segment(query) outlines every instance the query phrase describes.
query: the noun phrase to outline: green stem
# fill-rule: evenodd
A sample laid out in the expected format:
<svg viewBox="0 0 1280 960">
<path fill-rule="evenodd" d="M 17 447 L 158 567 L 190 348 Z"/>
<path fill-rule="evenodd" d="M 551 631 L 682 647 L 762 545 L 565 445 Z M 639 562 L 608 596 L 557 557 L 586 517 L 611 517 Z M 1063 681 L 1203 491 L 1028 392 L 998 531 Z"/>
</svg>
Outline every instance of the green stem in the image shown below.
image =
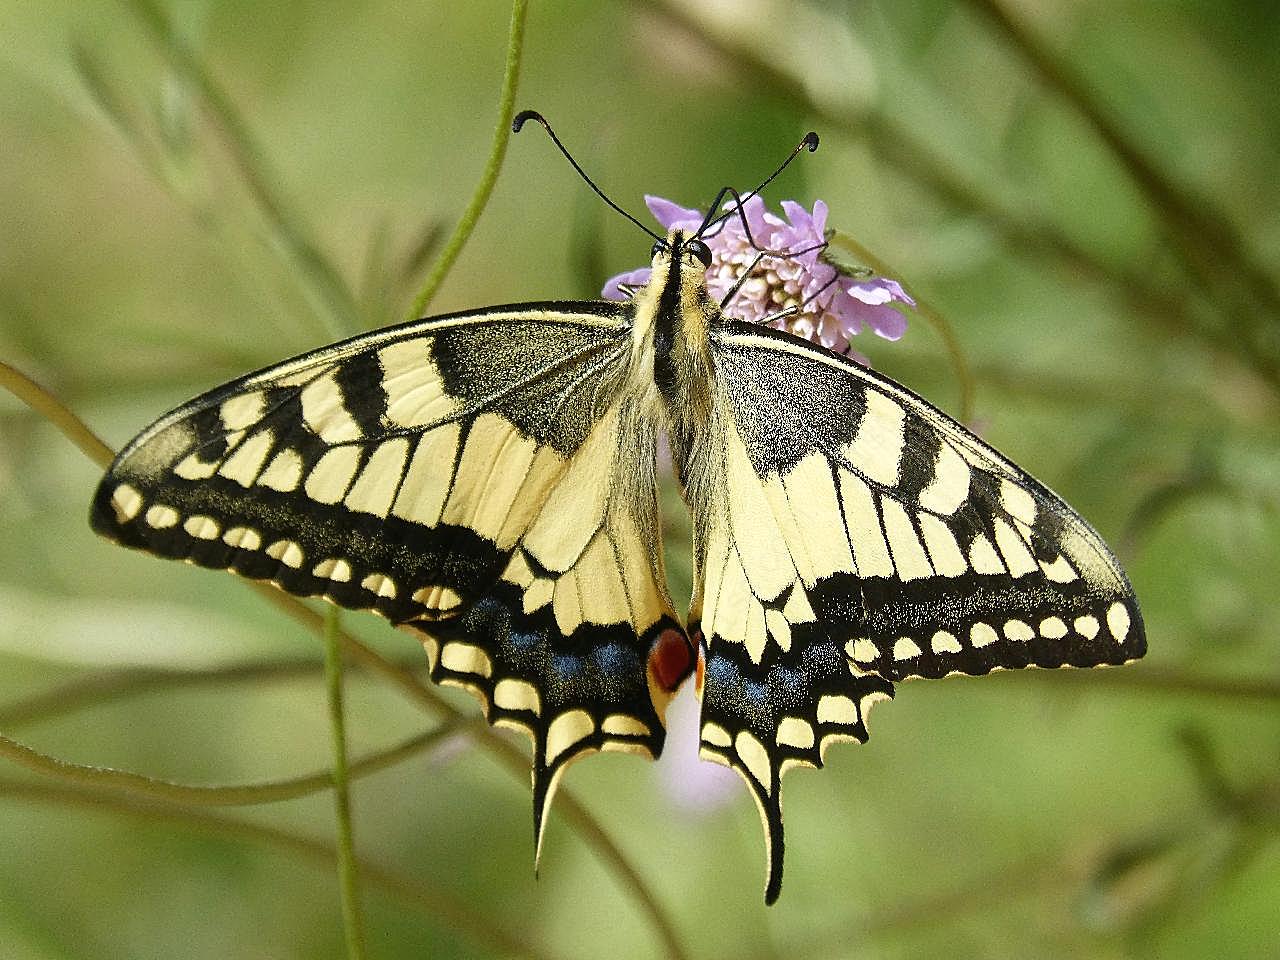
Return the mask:
<svg viewBox="0 0 1280 960">
<path fill-rule="evenodd" d="M 38 783 L 24 783 L 0 779 L 0 797 L 35 803 L 43 807 L 55 804 L 99 814 L 106 812 L 150 824 L 169 823 L 200 834 L 260 844 L 331 868 L 338 858 L 336 849 L 320 841 L 261 824 L 250 823 L 204 811 L 138 801 L 117 794 Z M 386 895 L 420 909 L 443 926 L 460 933 L 497 955 L 536 960 L 550 960 L 550 955 L 500 923 L 475 913 L 469 906 L 446 891 L 419 879 L 363 859 L 359 867 L 366 882 Z"/>
<path fill-rule="evenodd" d="M 364 928 L 359 887 L 358 864 L 355 858 L 346 748 L 345 718 L 343 699 L 343 662 L 340 638 L 340 609 L 331 605 L 325 612 L 323 635 L 325 654 L 325 669 L 333 754 L 332 780 L 337 834 L 338 866 L 344 929 L 349 960 L 362 960 L 365 956 Z"/>
<path fill-rule="evenodd" d="M 975 382 L 967 359 L 951 325 L 940 312 L 928 302 L 917 296 L 916 309 L 933 327 L 943 341 L 953 367 L 959 386 L 960 393 L 958 419 L 965 423 L 972 423 L 975 391 Z M 853 237 L 838 230 L 831 234 L 831 243 L 851 252 L 880 276 L 897 278 L 902 282 L 902 275 L 877 257 Z"/>
<path fill-rule="evenodd" d="M 499 103 L 499 116 L 488 160 L 472 198 L 428 275 L 413 303 L 410 319 L 422 317 L 471 234 L 490 197 L 507 150 L 515 108 L 515 100 L 523 49 L 523 42 L 528 0 L 515 0 L 512 9 L 505 68 Z"/>
</svg>

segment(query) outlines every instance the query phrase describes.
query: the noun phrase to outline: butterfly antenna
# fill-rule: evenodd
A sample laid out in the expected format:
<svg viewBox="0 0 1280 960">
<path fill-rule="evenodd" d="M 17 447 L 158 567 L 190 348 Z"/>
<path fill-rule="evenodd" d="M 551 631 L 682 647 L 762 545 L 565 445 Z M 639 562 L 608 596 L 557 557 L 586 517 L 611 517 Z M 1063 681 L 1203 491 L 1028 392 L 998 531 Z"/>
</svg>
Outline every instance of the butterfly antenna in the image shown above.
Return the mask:
<svg viewBox="0 0 1280 960">
<path fill-rule="evenodd" d="M 560 151 L 579 175 L 596 194 L 614 210 L 636 225 L 654 239 L 661 241 L 663 238 L 642 223 L 634 216 L 623 209 L 603 192 L 576 161 L 562 143 L 545 117 L 535 110 L 523 110 L 513 118 L 512 127 L 513 133 L 519 133 L 526 121 L 533 120 L 540 124 Z"/>
<path fill-rule="evenodd" d="M 741 210 L 743 200 L 732 187 L 726 187 L 721 190 L 716 199 L 710 206 L 703 223 L 695 235 L 702 238 L 705 232 L 733 216 L 735 212 Z M 781 174 L 797 155 L 806 149 L 811 153 L 818 149 L 819 141 L 817 133 L 810 130 L 802 139 L 775 171 L 771 174 L 754 189 L 746 194 L 747 198 L 757 194 Z M 735 208 L 717 216 L 716 211 L 721 203 L 728 194 L 733 194 L 736 200 Z"/>
</svg>

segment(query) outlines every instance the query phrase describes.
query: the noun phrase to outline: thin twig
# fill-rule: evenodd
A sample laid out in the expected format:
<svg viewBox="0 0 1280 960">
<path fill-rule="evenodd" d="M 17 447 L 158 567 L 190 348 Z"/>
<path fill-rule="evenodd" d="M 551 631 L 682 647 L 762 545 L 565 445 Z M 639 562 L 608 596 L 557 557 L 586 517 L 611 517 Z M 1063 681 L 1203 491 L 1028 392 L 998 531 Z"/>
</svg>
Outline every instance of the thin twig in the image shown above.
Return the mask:
<svg viewBox="0 0 1280 960">
<path fill-rule="evenodd" d="M 336 850 L 324 842 L 271 827 L 247 822 L 207 812 L 162 804 L 142 802 L 112 793 L 38 783 L 0 780 L 0 797 L 46 805 L 58 804 L 91 812 L 126 816 L 145 823 L 168 823 L 206 835 L 258 843 L 333 868 L 337 857 Z M 418 907 L 442 925 L 459 932 L 497 954 L 536 960 L 550 960 L 551 955 L 491 918 L 478 915 L 470 907 L 441 888 L 362 858 L 359 865 L 366 882 L 386 895 Z"/>
<path fill-rule="evenodd" d="M 296 799 L 331 789 L 335 784 L 333 774 L 327 770 L 292 778 L 238 785 L 196 785 L 155 778 L 127 770 L 74 763 L 44 753 L 0 734 L 0 756 L 37 773 L 80 786 L 113 790 L 143 799 L 210 807 L 259 805 Z M 387 768 L 429 748 L 469 725 L 466 717 L 445 721 L 435 729 L 415 736 L 393 747 L 371 753 L 352 764 L 349 772 L 352 778 L 363 777 Z"/>
<path fill-rule="evenodd" d="M 266 158 L 228 94 L 185 39 L 174 29 L 163 9 L 153 0 L 128 0 L 128 5 L 158 43 L 171 62 L 194 86 L 217 124 L 246 184 L 282 249 L 289 255 L 312 290 L 318 291 L 322 318 L 330 335 L 335 338 L 347 335 L 359 327 L 359 310 L 347 284 L 321 251 L 319 245 L 304 232 L 299 221 L 273 187 Z"/>
<path fill-rule="evenodd" d="M 104 469 L 109 466 L 114 457 L 112 450 L 75 415 L 49 391 L 4 361 L 0 360 L 0 387 L 11 393 L 51 423 L 91 460 Z"/>
<path fill-rule="evenodd" d="M 339 639 L 341 612 L 336 606 L 326 609 L 322 635 L 324 644 L 326 689 L 329 712 L 333 761 L 332 779 L 337 839 L 339 885 L 348 960 L 362 960 L 366 955 L 363 914 L 360 897 L 358 866 L 355 851 L 347 762 L 343 684 L 343 661 Z"/>
<path fill-rule="evenodd" d="M 528 0 L 514 0 L 512 10 L 504 76 L 498 106 L 499 117 L 487 162 L 473 196 L 449 239 L 434 264 L 413 304 L 409 320 L 422 316 L 469 238 L 489 199 L 501 168 L 511 134 L 511 125 L 515 110 L 515 99 L 523 48 L 523 40 Z"/>
<path fill-rule="evenodd" d="M 224 667 L 205 670 L 144 669 L 120 669 L 89 673 L 75 677 L 48 690 L 0 706 L 0 729 L 6 729 L 68 714 L 84 708 L 146 693 L 154 690 L 205 684 L 234 683 L 243 681 L 289 679 L 320 674 L 324 666 L 313 658 L 297 658 L 285 660 L 239 663 Z"/>
<path fill-rule="evenodd" d="M 1000 0 L 968 0 L 972 7 L 987 17 L 1044 82 L 1077 110 L 1118 160 L 1147 199 L 1176 241 L 1188 247 L 1191 263 L 1206 267 L 1232 260 L 1235 272 L 1246 280 L 1256 297 L 1273 312 L 1280 310 L 1280 291 L 1274 279 L 1253 259 L 1241 235 L 1228 219 L 1212 208 L 1207 198 L 1190 195 L 1184 186 L 1177 184 L 1132 141 L 1121 125 L 1108 115 L 1086 83 L 1049 49 L 1043 39 L 1011 13 Z"/>
</svg>

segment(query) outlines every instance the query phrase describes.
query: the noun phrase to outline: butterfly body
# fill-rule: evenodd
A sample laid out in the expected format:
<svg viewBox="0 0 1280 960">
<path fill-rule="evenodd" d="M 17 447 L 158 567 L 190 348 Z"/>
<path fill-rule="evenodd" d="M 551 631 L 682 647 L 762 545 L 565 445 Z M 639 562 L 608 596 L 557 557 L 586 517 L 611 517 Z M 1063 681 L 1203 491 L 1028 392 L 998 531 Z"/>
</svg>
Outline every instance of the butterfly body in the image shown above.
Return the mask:
<svg viewBox="0 0 1280 960">
<path fill-rule="evenodd" d="M 798 337 L 727 318 L 705 289 L 706 245 L 677 231 L 655 246 L 652 278 L 629 302 L 552 302 L 498 307 L 425 320 L 367 334 L 242 378 L 179 407 L 127 445 L 103 479 L 92 510 L 95 530 L 125 545 L 274 583 L 289 592 L 380 613 L 424 642 L 434 680 L 466 687 L 481 699 L 491 722 L 523 729 L 533 738 L 534 817 L 538 847 L 550 799 L 567 763 L 595 750 L 660 753 L 665 707 L 679 684 L 695 670 L 702 700 L 702 753 L 739 771 L 760 808 L 769 848 L 766 900 L 779 894 L 782 859 L 781 776 L 796 765 L 819 766 L 830 742 L 867 739 L 866 712 L 901 680 L 1012 667 L 1124 663 L 1146 651 L 1140 615 L 1128 581 L 1097 534 L 1059 498 L 937 409 L 888 379 Z M 693 519 L 694 595 L 687 617 L 674 610 L 663 572 L 656 469 L 659 434 L 665 432 Z"/>
</svg>

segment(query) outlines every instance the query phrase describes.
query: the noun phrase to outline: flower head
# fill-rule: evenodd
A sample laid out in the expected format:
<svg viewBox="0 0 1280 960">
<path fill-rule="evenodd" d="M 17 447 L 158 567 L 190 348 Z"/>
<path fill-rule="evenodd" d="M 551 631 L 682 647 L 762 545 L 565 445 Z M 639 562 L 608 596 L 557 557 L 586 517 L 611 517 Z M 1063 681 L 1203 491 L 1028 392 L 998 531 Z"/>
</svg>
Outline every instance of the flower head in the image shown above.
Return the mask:
<svg viewBox="0 0 1280 960">
<path fill-rule="evenodd" d="M 850 338 L 866 329 L 892 341 L 904 334 L 907 319 L 889 304 L 894 302 L 915 305 L 897 281 L 880 277 L 854 277 L 844 274 L 821 256 L 825 241 L 827 206 L 819 200 L 811 212 L 792 200 L 781 203 L 785 219 L 768 211 L 759 196 L 750 196 L 743 205 L 743 218 L 735 214 L 704 238 L 714 258 L 705 278 L 710 295 L 722 300 L 756 260 L 760 249 L 791 252 L 791 257 L 766 256 L 725 308 L 735 318 L 756 322 L 764 321 L 866 362 L 864 358 L 850 350 Z M 694 232 L 702 225 L 704 214 L 659 197 L 645 196 L 648 209 L 665 228 Z M 624 299 L 620 284 L 641 285 L 649 279 L 650 268 L 641 268 L 610 278 L 602 293 L 609 299 Z M 776 315 L 792 306 L 799 311 L 776 319 Z M 757 247 L 753 247 L 743 224 L 744 218 Z"/>
</svg>

